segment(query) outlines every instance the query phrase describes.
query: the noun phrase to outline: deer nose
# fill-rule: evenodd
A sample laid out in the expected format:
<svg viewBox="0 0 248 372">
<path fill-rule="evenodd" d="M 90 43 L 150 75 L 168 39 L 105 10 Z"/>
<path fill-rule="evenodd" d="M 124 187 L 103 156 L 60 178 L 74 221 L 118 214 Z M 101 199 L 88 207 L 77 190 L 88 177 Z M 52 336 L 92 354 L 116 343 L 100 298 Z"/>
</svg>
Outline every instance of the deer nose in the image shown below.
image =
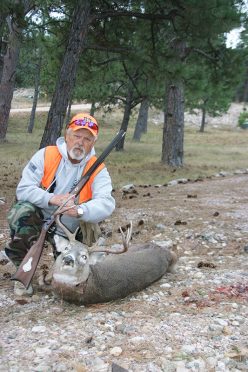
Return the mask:
<svg viewBox="0 0 248 372">
<path fill-rule="evenodd" d="M 63 257 L 63 263 L 66 265 L 72 265 L 74 264 L 74 260 L 72 256 L 70 255 L 66 255 L 68 256 Z"/>
</svg>

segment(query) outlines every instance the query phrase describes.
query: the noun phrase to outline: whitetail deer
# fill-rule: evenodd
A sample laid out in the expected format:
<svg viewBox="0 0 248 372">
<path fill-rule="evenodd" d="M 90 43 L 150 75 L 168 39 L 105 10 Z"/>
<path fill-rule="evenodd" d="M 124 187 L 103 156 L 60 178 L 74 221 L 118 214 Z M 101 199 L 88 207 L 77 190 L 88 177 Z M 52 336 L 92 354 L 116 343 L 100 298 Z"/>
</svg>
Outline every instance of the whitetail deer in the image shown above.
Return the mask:
<svg viewBox="0 0 248 372">
<path fill-rule="evenodd" d="M 175 253 L 166 248 L 161 247 L 153 243 L 148 243 L 129 246 L 132 233 L 132 224 L 128 230 L 126 237 L 121 229 L 123 245 L 123 249 L 119 252 L 108 249 L 94 248 L 90 250 L 88 247 L 75 239 L 76 231 L 73 235 L 62 223 L 57 217 L 57 224 L 63 229 L 69 240 L 62 237 L 56 237 L 56 243 L 62 253 L 57 258 L 54 265 L 52 275 L 52 287 L 57 294 L 67 301 L 78 304 L 88 304 L 106 302 L 125 297 L 131 293 L 142 290 L 159 279 L 167 272 L 172 272 L 177 260 Z"/>
</svg>

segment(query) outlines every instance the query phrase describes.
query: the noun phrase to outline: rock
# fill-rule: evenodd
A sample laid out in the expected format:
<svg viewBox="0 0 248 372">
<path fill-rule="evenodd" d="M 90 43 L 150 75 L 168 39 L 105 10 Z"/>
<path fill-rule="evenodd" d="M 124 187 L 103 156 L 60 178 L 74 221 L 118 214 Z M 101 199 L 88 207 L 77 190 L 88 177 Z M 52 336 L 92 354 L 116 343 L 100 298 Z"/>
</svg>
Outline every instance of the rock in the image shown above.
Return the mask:
<svg viewBox="0 0 248 372">
<path fill-rule="evenodd" d="M 91 366 L 93 371 L 96 372 L 107 372 L 109 370 L 109 366 L 108 364 L 104 362 L 104 360 L 98 357 L 95 358 L 90 360 L 88 364 Z"/>
<path fill-rule="evenodd" d="M 144 337 L 140 336 L 135 336 L 137 337 L 132 337 L 130 340 L 129 339 L 130 343 L 137 344 L 139 344 L 145 341 Z"/>
<path fill-rule="evenodd" d="M 176 367 L 174 363 L 175 362 L 173 362 L 169 360 L 164 357 L 161 357 L 160 359 L 160 363 L 162 370 L 162 371 L 167 372 L 176 372 Z"/>
<path fill-rule="evenodd" d="M 193 360 L 187 363 L 186 362 L 186 367 L 193 371 L 201 372 L 205 372 L 206 370 L 206 363 L 201 359 L 195 359 L 197 360 Z"/>
<path fill-rule="evenodd" d="M 224 327 L 228 326 L 228 321 L 223 319 L 215 319 L 214 321 L 216 324 Z"/>
<path fill-rule="evenodd" d="M 44 326 L 34 326 L 31 330 L 31 332 L 36 333 L 42 333 L 47 332 L 47 328 Z"/>
<path fill-rule="evenodd" d="M 171 288 L 172 287 L 171 284 L 167 283 L 164 283 L 160 285 L 160 288 Z"/>
<path fill-rule="evenodd" d="M 145 371 L 148 372 L 161 372 L 161 370 L 155 363 L 151 362 L 149 363 L 148 364 Z"/>
<path fill-rule="evenodd" d="M 157 224 L 156 227 L 157 229 L 161 230 L 165 230 L 166 228 L 166 226 L 165 225 L 160 223 L 161 224 Z"/>
<path fill-rule="evenodd" d="M 169 248 L 173 247 L 173 243 L 172 240 L 168 239 L 169 240 L 164 240 L 160 241 L 156 240 L 152 240 L 152 242 L 160 246 L 161 247 L 165 248 Z"/>
<path fill-rule="evenodd" d="M 120 366 L 115 363 L 113 363 L 112 366 L 111 372 L 128 372 L 128 370 Z"/>
<path fill-rule="evenodd" d="M 122 348 L 120 347 L 112 347 L 114 348 L 110 349 L 110 354 L 114 356 L 118 356 L 122 354 Z"/>
<path fill-rule="evenodd" d="M 174 186 L 178 184 L 177 180 L 173 180 L 169 182 L 168 181 L 168 186 Z"/>
<path fill-rule="evenodd" d="M 195 345 L 188 345 L 186 344 L 182 346 L 181 351 L 187 354 L 192 354 L 196 353 L 196 349 L 197 350 Z"/>
<path fill-rule="evenodd" d="M 37 347 L 35 350 L 35 351 L 37 355 L 42 357 L 46 357 L 52 353 L 52 352 L 49 348 L 45 347 Z"/>
<path fill-rule="evenodd" d="M 123 192 L 133 190 L 135 188 L 134 184 L 126 184 L 128 185 L 124 185 L 121 189 L 121 191 L 125 191 Z"/>
</svg>

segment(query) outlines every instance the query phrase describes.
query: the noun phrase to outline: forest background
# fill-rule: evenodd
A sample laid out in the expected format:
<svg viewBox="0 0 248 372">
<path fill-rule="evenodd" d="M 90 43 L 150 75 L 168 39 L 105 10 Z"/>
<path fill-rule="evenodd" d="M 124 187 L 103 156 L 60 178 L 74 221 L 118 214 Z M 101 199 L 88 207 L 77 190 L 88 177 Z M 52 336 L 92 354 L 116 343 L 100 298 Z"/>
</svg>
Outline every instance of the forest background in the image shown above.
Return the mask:
<svg viewBox="0 0 248 372">
<path fill-rule="evenodd" d="M 211 174 L 216 170 L 229 170 L 246 166 L 246 131 L 239 128 L 246 128 L 248 115 L 246 109 L 248 91 L 247 60 L 247 21 L 246 0 L 157 1 L 69 1 L 9 0 L 0 3 L 1 60 L 0 65 L 0 152 L 10 164 L 6 165 L 11 173 L 20 168 L 37 149 L 56 142 L 73 112 L 73 104 L 80 102 L 88 104 L 88 111 L 99 120 L 101 128 L 101 139 L 97 150 L 101 151 L 119 129 L 127 131 L 126 137 L 116 148 L 116 152 L 110 156 L 109 165 L 117 185 L 121 184 L 123 173 L 130 182 L 164 183 L 176 173 L 178 177 L 197 177 Z M 222 115 L 227 112 L 233 102 L 241 102 L 237 123 L 231 127 L 210 128 L 205 132 L 206 118 Z M 14 93 L 17 89 L 32 87 L 33 93 L 29 98 L 32 105 L 31 114 L 11 114 Z M 199 131 L 185 126 L 185 112 L 200 114 Z M 227 44 L 228 33 L 242 26 L 239 42 L 231 49 Z M 41 113 L 36 111 L 41 102 L 49 103 L 49 111 Z M 13 142 L 15 146 L 15 156 L 13 160 Z"/>
</svg>

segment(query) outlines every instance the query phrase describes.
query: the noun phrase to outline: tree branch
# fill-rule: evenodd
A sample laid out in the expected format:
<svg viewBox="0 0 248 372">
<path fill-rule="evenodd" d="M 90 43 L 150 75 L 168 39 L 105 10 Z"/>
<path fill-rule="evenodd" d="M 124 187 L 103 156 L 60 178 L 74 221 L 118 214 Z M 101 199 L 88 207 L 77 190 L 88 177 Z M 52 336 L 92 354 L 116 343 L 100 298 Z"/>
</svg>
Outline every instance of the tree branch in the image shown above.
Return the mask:
<svg viewBox="0 0 248 372">
<path fill-rule="evenodd" d="M 98 13 L 98 12 L 92 16 L 96 19 L 102 19 L 110 17 L 133 17 L 142 19 L 153 20 L 171 20 L 175 18 L 177 16 L 182 17 L 182 13 L 181 15 L 176 8 L 171 10 L 170 10 L 168 14 L 151 13 L 131 12 L 133 11 L 109 10 L 103 11 Z"/>
<path fill-rule="evenodd" d="M 217 61 L 215 57 L 213 57 L 205 52 L 197 48 L 193 48 L 192 51 L 197 53 L 201 55 L 214 62 L 215 62 Z"/>
</svg>

